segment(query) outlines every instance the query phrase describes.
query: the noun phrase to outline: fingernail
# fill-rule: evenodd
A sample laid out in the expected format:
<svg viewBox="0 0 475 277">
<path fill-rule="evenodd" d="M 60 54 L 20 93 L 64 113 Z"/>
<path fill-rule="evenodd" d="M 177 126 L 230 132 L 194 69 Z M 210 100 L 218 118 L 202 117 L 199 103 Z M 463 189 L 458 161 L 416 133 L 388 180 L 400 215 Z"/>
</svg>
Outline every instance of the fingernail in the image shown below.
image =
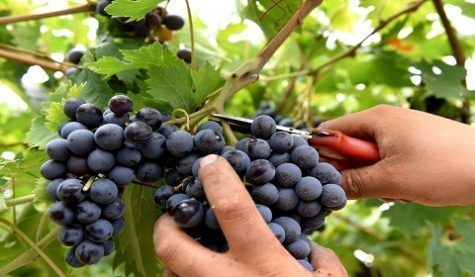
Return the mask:
<svg viewBox="0 0 475 277">
<path fill-rule="evenodd" d="M 202 169 L 206 166 L 215 162 L 218 158 L 218 156 L 213 154 L 209 155 L 208 155 L 203 158 L 202 159 L 200 163 L 200 168 Z"/>
</svg>

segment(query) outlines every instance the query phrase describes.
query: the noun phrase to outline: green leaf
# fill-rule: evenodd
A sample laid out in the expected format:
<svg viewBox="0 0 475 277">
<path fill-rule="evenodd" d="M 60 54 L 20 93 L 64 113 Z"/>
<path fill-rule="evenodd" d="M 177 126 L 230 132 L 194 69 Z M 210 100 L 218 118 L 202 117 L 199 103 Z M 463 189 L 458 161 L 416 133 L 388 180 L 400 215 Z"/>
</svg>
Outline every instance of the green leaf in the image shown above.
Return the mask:
<svg viewBox="0 0 475 277">
<path fill-rule="evenodd" d="M 465 273 L 471 276 L 475 275 L 475 245 L 475 223 L 472 221 L 464 220 L 460 220 L 454 223 L 453 229 L 449 228 L 444 230 L 440 225 L 431 224 L 431 230 L 433 233 L 433 237 L 430 244 L 428 261 L 430 268 L 436 276 L 463 276 Z"/>
<path fill-rule="evenodd" d="M 40 149 L 44 149 L 44 148 L 49 141 L 53 139 L 58 137 L 57 133 L 52 131 L 45 126 L 45 120 L 39 117 L 37 117 L 32 121 L 30 130 L 29 131 L 26 136 L 25 142 L 29 144 L 29 145 L 33 147 L 37 147 Z"/>
<path fill-rule="evenodd" d="M 116 241 L 116 249 L 117 253 L 114 258 L 114 263 L 115 267 L 125 263 L 126 276 L 133 274 L 136 276 L 158 276 L 161 270 L 160 266 L 155 254 L 153 244 L 153 230 L 154 222 L 160 215 L 159 211 L 153 204 L 152 198 L 153 190 L 147 187 L 136 185 L 130 185 L 125 190 L 123 198 L 127 205 L 126 211 L 124 217 L 126 225 L 124 232 L 120 235 Z"/>
<path fill-rule="evenodd" d="M 160 0 L 114 0 L 111 4 L 106 7 L 106 12 L 114 17 L 129 17 L 128 22 L 132 21 L 136 21 L 141 19 L 145 17 L 146 13 L 153 9 L 162 1 Z"/>
<path fill-rule="evenodd" d="M 65 101 L 60 101 L 62 102 L 55 102 L 51 103 L 44 113 L 45 113 L 45 126 L 53 132 L 56 132 L 61 124 L 68 121 L 69 119 L 64 113 L 62 108 Z"/>
<path fill-rule="evenodd" d="M 32 192 L 35 196 L 35 201 L 48 203 L 52 203 L 53 202 L 49 196 L 48 196 L 46 187 L 48 183 L 48 182 L 46 179 L 42 178 L 38 178 L 36 181 L 35 187 L 32 191 Z"/>
<path fill-rule="evenodd" d="M 424 62 L 418 65 L 422 72 L 422 80 L 426 86 L 427 90 L 429 92 L 437 97 L 443 98 L 460 99 L 469 91 L 464 87 L 463 82 L 466 75 L 466 71 L 465 68 L 457 66 L 451 66 L 441 61 L 436 61 L 431 64 Z M 432 67 L 436 67 L 442 72 L 439 74 L 434 73 Z"/>
<path fill-rule="evenodd" d="M 383 214 L 389 218 L 392 226 L 401 230 L 408 236 L 415 235 L 430 222 L 433 223 L 445 223 L 449 221 L 452 215 L 452 212 L 450 208 L 427 207 L 415 204 L 405 204 L 395 203 L 388 211 Z"/>
<path fill-rule="evenodd" d="M 200 68 L 196 72 L 192 72 L 192 76 L 195 88 L 194 97 L 195 101 L 198 106 L 202 104 L 203 100 L 211 93 L 223 86 L 225 80 L 221 76 L 219 70 L 215 68 L 208 62 L 206 62 L 205 65 Z"/>
</svg>

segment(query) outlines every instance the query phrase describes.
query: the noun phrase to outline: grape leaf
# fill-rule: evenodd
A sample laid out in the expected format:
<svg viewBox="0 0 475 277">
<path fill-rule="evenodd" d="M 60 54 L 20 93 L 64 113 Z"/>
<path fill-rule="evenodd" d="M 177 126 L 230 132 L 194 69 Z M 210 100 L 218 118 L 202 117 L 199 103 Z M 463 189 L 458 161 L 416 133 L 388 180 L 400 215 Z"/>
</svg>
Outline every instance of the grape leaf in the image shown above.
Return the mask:
<svg viewBox="0 0 475 277">
<path fill-rule="evenodd" d="M 454 230 L 445 230 L 439 225 L 431 224 L 430 228 L 433 234 L 433 237 L 430 244 L 428 262 L 429 260 L 429 265 L 435 276 L 463 276 L 465 273 L 471 276 L 475 275 L 475 264 L 472 262 L 475 261 L 475 223 L 472 221 L 464 220 L 460 220 L 454 223 Z"/>
<path fill-rule="evenodd" d="M 426 86 L 427 90 L 434 95 L 438 97 L 444 98 L 461 99 L 468 91 L 462 83 L 466 75 L 466 71 L 464 67 L 452 66 L 448 65 L 443 62 L 439 61 L 435 61 L 431 64 L 424 62 L 419 65 L 419 69 L 421 69 L 422 73 L 422 80 Z M 431 68 L 436 67 L 441 70 L 441 74 L 436 74 Z"/>
<path fill-rule="evenodd" d="M 35 187 L 32 191 L 32 192 L 35 196 L 35 201 L 48 203 L 52 203 L 53 202 L 51 198 L 48 196 L 46 187 L 48 183 L 49 182 L 45 179 L 43 178 L 39 178 L 36 180 Z"/>
<path fill-rule="evenodd" d="M 45 121 L 45 126 L 53 132 L 56 132 L 61 124 L 68 121 L 69 119 L 64 113 L 62 108 L 65 101 L 63 100 L 64 101 L 50 103 L 49 107 L 44 111 L 45 117 L 46 123 Z"/>
<path fill-rule="evenodd" d="M 37 117 L 32 121 L 30 130 L 29 131 L 26 136 L 25 141 L 27 143 L 31 146 L 33 147 L 37 147 L 40 149 L 44 149 L 44 148 L 49 141 L 53 139 L 58 137 L 57 133 L 55 133 L 48 129 L 45 125 L 45 121 L 43 118 Z"/>
<path fill-rule="evenodd" d="M 156 7 L 162 0 L 114 0 L 111 4 L 106 7 L 106 12 L 114 17 L 129 17 L 128 22 L 132 21 L 136 21 L 141 19 L 145 17 L 146 13 Z"/>
<path fill-rule="evenodd" d="M 206 96 L 215 91 L 219 88 L 224 84 L 224 80 L 221 76 L 219 70 L 215 69 L 208 61 L 204 65 L 195 72 L 192 72 L 192 76 L 195 88 L 194 96 L 197 105 L 201 105 Z"/>
<path fill-rule="evenodd" d="M 395 203 L 388 211 L 383 214 L 390 219 L 392 227 L 400 229 L 404 232 L 404 234 L 409 236 L 416 235 L 419 230 L 426 226 L 428 222 L 437 223 L 444 223 L 449 221 L 452 215 L 452 212 L 450 208 L 427 207 L 415 204 L 405 204 Z"/>
<path fill-rule="evenodd" d="M 159 214 L 159 210 L 153 205 L 152 196 L 153 190 L 144 186 L 134 185 L 130 185 L 125 190 L 123 198 L 127 205 L 126 211 L 124 217 L 126 223 L 124 232 L 116 239 L 116 249 L 117 253 L 114 258 L 114 268 L 125 263 L 125 276 L 129 276 L 132 272 L 136 276 L 158 276 L 161 269 L 155 254 L 153 244 L 153 232 L 154 220 L 158 218 Z"/>
</svg>

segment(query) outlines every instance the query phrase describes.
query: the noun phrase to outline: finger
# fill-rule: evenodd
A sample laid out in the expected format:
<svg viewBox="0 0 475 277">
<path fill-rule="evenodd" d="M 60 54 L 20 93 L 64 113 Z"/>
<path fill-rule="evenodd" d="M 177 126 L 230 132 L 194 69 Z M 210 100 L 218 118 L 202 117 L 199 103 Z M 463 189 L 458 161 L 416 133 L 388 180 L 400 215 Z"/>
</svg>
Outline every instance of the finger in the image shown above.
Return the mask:
<svg viewBox="0 0 475 277">
<path fill-rule="evenodd" d="M 207 267 L 203 267 L 203 264 L 211 264 L 219 266 L 222 259 L 221 255 L 205 248 L 183 232 L 175 223 L 169 215 L 164 215 L 155 223 L 153 240 L 154 238 L 155 251 L 160 260 L 164 262 L 168 269 L 170 271 L 179 276 L 204 275 L 205 271 L 209 272 Z"/>
<path fill-rule="evenodd" d="M 261 250 L 279 251 L 283 249 L 268 227 L 259 213 L 255 205 L 245 187 L 233 169 L 225 159 L 216 155 L 209 155 L 202 159 L 200 166 L 199 176 L 204 188 L 207 198 L 215 212 L 219 224 L 228 242 L 230 249 L 234 250 L 238 249 L 247 255 L 252 255 L 257 249 Z"/>
<path fill-rule="evenodd" d="M 163 271 L 163 277 L 178 277 L 178 275 L 177 275 L 171 271 L 167 268 Z"/>
<path fill-rule="evenodd" d="M 314 267 L 316 276 L 338 276 L 336 277 L 344 276 L 348 276 L 346 270 L 342 264 L 340 260 L 333 250 L 321 246 L 312 242 L 311 245 L 311 263 Z"/>
</svg>

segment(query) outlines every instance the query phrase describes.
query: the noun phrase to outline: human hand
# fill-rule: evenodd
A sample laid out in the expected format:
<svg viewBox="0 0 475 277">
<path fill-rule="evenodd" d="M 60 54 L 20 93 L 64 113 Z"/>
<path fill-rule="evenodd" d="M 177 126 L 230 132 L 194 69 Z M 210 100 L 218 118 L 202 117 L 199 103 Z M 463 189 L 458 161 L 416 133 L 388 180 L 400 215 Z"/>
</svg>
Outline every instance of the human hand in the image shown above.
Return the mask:
<svg viewBox="0 0 475 277">
<path fill-rule="evenodd" d="M 337 130 L 349 135 L 368 140 L 372 140 L 377 143 L 381 158 L 376 164 L 359 168 L 348 169 L 342 171 L 343 178 L 342 185 L 349 198 L 379 198 L 391 200 L 403 200 L 422 204 L 438 206 L 453 205 L 466 205 L 475 204 L 475 128 L 453 121 L 427 113 L 384 105 L 381 105 L 371 109 L 325 122 L 320 125 L 321 129 Z"/>
<path fill-rule="evenodd" d="M 164 215 L 155 223 L 154 237 L 156 255 L 165 263 L 167 269 L 165 276 L 312 276 L 312 274 L 303 268 L 285 249 L 274 236 L 259 213 L 243 184 L 230 165 L 222 158 L 215 155 L 209 155 L 202 160 L 199 174 L 209 201 L 214 208 L 217 219 L 229 245 L 229 250 L 225 253 L 218 253 L 204 247 L 190 237 L 178 227 L 170 216 Z M 330 250 L 314 244 L 312 248 L 312 264 L 315 270 L 313 276 L 330 276 L 347 276 L 346 271 L 335 254 Z"/>
</svg>

